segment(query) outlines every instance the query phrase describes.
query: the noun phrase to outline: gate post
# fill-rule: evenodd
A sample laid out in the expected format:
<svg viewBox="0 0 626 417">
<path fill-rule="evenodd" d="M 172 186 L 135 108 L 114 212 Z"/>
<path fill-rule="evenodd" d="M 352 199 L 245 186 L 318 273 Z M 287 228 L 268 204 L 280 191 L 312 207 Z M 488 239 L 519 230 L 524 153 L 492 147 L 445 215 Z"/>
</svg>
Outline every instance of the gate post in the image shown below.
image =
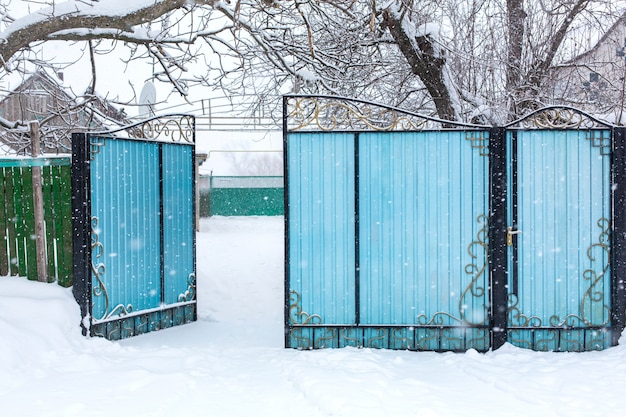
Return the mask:
<svg viewBox="0 0 626 417">
<path fill-rule="evenodd" d="M 612 267 L 612 287 L 611 342 L 613 346 L 617 345 L 621 334 L 626 325 L 626 127 L 613 128 L 612 175 L 612 188 L 613 232 L 611 236 L 611 256 L 610 263 Z"/>
<path fill-rule="evenodd" d="M 73 253 L 73 284 L 72 291 L 75 298 L 80 307 L 82 319 L 81 323 L 82 333 L 85 337 L 89 330 L 89 324 L 84 320 L 91 312 L 90 298 L 91 278 L 91 267 L 90 263 L 91 245 L 90 222 L 91 215 L 89 202 L 90 196 L 90 173 L 88 135 L 84 133 L 72 133 L 72 154 L 71 173 L 72 203 Z"/>
<path fill-rule="evenodd" d="M 507 216 L 507 180 L 506 147 L 506 129 L 497 127 L 490 129 L 489 151 L 490 163 L 490 202 L 488 254 L 490 273 L 490 288 L 491 304 L 490 308 L 491 314 L 490 322 L 491 340 L 491 346 L 494 350 L 500 348 L 507 340 L 507 253 L 506 238 Z"/>
</svg>

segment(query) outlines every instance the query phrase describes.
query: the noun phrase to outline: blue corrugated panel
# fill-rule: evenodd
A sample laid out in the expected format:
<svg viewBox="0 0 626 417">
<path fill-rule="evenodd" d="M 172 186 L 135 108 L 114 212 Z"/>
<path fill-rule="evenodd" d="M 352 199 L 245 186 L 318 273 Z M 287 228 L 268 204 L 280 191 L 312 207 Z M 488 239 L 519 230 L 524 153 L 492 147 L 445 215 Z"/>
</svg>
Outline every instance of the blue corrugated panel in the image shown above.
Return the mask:
<svg viewBox="0 0 626 417">
<path fill-rule="evenodd" d="M 522 233 L 517 235 L 518 255 L 517 283 L 518 293 L 511 295 L 510 326 L 575 327 L 603 326 L 608 323 L 610 306 L 609 236 L 611 212 L 610 205 L 610 132 L 568 131 L 531 131 L 518 133 L 517 178 L 518 205 L 516 226 Z M 563 335 L 546 329 L 545 331 L 513 331 L 511 341 L 515 344 L 540 350 L 581 350 L 594 348 L 594 344 L 608 348 L 609 338 L 595 331 L 572 330 Z M 512 281 L 509 288 L 515 288 Z"/>
<path fill-rule="evenodd" d="M 299 133 L 290 135 L 287 145 L 289 201 L 288 247 L 290 320 L 295 323 L 323 324 L 355 324 L 355 162 L 354 135 L 346 133 Z M 310 330 L 294 331 L 294 345 L 304 347 L 311 339 Z"/>
<path fill-rule="evenodd" d="M 161 301 L 160 282 L 160 215 L 159 192 L 159 166 L 158 147 L 153 144 L 119 139 L 111 140 L 93 138 L 91 171 L 93 241 L 94 245 L 92 261 L 96 272 L 93 277 L 93 303 L 92 314 L 95 321 L 140 310 L 158 307 Z"/>
<path fill-rule="evenodd" d="M 175 144 L 162 144 L 163 162 L 163 206 L 164 214 L 163 218 L 164 256 L 164 300 L 166 304 L 195 300 L 194 246 L 194 217 L 193 213 L 194 201 L 193 196 L 192 147 Z"/>
<path fill-rule="evenodd" d="M 466 132 L 416 132 L 410 133 L 367 133 L 359 136 L 360 294 L 362 323 L 383 325 L 404 324 L 459 326 L 487 324 L 488 295 L 487 290 L 486 250 L 488 202 L 488 160 L 467 136 Z M 416 337 L 421 340 L 420 348 L 435 348 L 442 341 L 441 349 L 464 349 L 464 331 L 447 330 L 441 336 L 438 331 L 425 329 L 415 336 L 408 333 L 396 339 Z"/>
</svg>

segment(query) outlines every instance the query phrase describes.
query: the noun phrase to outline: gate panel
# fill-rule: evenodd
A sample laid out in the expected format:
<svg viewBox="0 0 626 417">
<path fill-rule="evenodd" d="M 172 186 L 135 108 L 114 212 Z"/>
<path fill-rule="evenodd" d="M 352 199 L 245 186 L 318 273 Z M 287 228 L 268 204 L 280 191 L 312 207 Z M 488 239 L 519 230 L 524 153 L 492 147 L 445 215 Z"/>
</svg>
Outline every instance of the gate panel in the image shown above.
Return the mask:
<svg viewBox="0 0 626 417">
<path fill-rule="evenodd" d="M 193 300 L 195 296 L 195 262 L 194 245 L 190 244 L 195 240 L 194 229 L 189 227 L 195 220 L 194 207 L 195 209 L 193 182 L 188 179 L 194 177 L 193 171 L 194 167 L 192 151 L 192 147 L 168 144 L 162 144 L 163 183 L 163 224 L 164 268 L 163 299 L 166 304 L 189 301 Z"/>
<path fill-rule="evenodd" d="M 444 350 L 489 349 L 487 264 L 488 160 L 486 149 L 475 146 L 478 142 L 486 146 L 487 132 L 407 132 L 402 133 L 364 133 L 359 136 L 359 214 L 360 291 L 361 324 L 382 327 L 409 325 L 409 329 L 394 329 L 390 337 L 392 343 L 401 341 L 410 349 Z"/>
<path fill-rule="evenodd" d="M 286 145 L 286 161 L 289 171 L 286 187 L 289 191 L 287 224 L 286 323 L 293 329 L 287 336 L 287 346 L 300 348 L 329 347 L 337 345 L 337 325 L 354 325 L 356 320 L 355 297 L 356 256 L 355 251 L 355 161 L 354 135 L 349 133 L 326 134 L 320 133 L 291 134 Z"/>
<path fill-rule="evenodd" d="M 184 115 L 179 118 L 158 118 L 125 129 L 124 138 L 112 136 L 73 134 L 72 174 L 74 247 L 86 249 L 74 251 L 74 294 L 81 308 L 83 332 L 112 339 L 124 338 L 196 320 L 195 242 L 194 129 L 193 118 Z M 136 139 L 125 138 L 129 134 L 140 137 Z"/>
<path fill-rule="evenodd" d="M 610 131 L 519 131 L 508 140 L 517 172 L 512 174 L 511 192 L 516 194 L 516 205 L 511 206 L 511 225 L 520 231 L 511 250 L 512 256 L 509 304 L 509 339 L 513 344 L 538 350 L 576 351 L 607 348 L 611 343 L 610 332 L 606 331 L 610 320 L 611 290 L 609 260 L 611 220 L 610 160 Z"/>
</svg>

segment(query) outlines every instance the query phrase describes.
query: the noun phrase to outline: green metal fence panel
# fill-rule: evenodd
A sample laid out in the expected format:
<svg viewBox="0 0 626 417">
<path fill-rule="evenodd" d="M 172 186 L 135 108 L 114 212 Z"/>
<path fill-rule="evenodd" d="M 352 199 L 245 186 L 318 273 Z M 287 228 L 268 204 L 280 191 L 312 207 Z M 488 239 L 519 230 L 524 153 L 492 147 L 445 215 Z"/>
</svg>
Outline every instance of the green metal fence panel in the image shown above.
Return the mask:
<svg viewBox="0 0 626 417">
<path fill-rule="evenodd" d="M 0 197 L 5 202 L 0 212 L 0 275 L 24 276 L 32 280 L 37 280 L 35 233 L 33 197 L 32 166 L 42 166 L 42 188 L 44 200 L 44 218 L 46 234 L 46 251 L 48 262 L 48 282 L 57 281 L 61 286 L 71 286 L 72 262 L 71 255 L 72 251 L 71 206 L 71 195 L 69 158 L 63 158 L 0 159 Z"/>
<path fill-rule="evenodd" d="M 200 197 L 200 211 L 201 217 L 208 217 L 213 215 L 230 216 L 282 216 L 284 212 L 284 194 L 282 177 L 264 176 L 209 176 L 208 187 L 201 184 L 205 182 L 202 177 L 199 189 Z"/>
</svg>

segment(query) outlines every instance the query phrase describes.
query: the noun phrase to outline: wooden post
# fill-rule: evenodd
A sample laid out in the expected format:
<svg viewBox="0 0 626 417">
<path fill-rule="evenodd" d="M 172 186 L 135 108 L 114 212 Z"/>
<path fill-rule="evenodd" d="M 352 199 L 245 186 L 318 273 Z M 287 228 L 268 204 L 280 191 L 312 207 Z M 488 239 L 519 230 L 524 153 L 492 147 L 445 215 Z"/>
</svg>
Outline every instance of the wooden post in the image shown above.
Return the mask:
<svg viewBox="0 0 626 417">
<path fill-rule="evenodd" d="M 34 217 L 35 225 L 35 233 L 37 261 L 37 271 L 38 281 L 43 282 L 47 282 L 46 235 L 45 237 L 44 215 L 42 181 L 42 166 L 33 166 L 32 170 L 33 188 Z M 39 121 L 31 121 L 29 124 L 31 139 L 31 156 L 34 158 L 39 157 L 40 151 Z"/>
</svg>

